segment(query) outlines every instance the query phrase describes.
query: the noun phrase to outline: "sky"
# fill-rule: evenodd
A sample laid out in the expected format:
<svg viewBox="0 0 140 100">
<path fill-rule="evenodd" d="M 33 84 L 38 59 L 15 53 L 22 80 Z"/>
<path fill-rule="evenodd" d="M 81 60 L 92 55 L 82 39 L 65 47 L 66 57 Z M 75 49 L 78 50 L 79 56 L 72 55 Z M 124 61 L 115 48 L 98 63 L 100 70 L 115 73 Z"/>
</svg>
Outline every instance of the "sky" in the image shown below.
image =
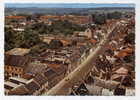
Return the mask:
<svg viewBox="0 0 140 100">
<path fill-rule="evenodd" d="M 135 7 L 135 5 L 131 3 L 129 4 L 120 4 L 116 3 L 110 4 L 103 4 L 89 3 L 82 3 L 84 4 L 80 3 L 45 3 L 47 4 L 41 3 L 43 4 L 39 3 L 6 3 L 5 6 L 6 8 L 9 7 L 23 8 L 30 7 L 45 8 L 92 8 L 107 7 Z"/>
</svg>

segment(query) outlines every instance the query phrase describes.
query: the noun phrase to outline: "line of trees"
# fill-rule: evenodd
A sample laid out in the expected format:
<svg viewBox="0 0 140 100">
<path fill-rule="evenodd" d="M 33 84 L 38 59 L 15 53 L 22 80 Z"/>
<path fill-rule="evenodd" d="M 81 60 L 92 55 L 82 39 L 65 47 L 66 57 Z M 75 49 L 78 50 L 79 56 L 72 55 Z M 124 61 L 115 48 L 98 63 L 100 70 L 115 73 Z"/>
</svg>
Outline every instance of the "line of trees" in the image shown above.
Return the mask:
<svg viewBox="0 0 140 100">
<path fill-rule="evenodd" d="M 59 34 L 68 35 L 72 35 L 74 31 L 83 31 L 87 28 L 83 26 L 82 26 L 72 23 L 67 20 L 61 21 L 63 20 L 55 20 L 57 21 L 52 21 L 52 25 L 48 25 L 42 22 L 40 23 L 36 23 L 30 27 L 31 29 L 36 31 L 40 34 Z"/>
<path fill-rule="evenodd" d="M 104 14 L 106 13 L 98 13 L 98 12 L 94 14 L 92 14 L 92 18 L 95 23 L 96 24 L 100 24 L 98 25 L 105 24 L 107 19 L 120 19 L 122 17 L 122 13 L 117 11 L 113 12 L 111 12 Z"/>
<path fill-rule="evenodd" d="M 19 32 L 15 31 L 11 28 L 9 28 L 5 27 L 5 49 L 6 51 L 11 49 L 14 48 L 18 47 L 17 48 L 19 47 L 28 48 L 32 47 L 32 46 L 37 44 L 41 42 L 40 37 L 39 39 L 39 34 L 36 32 L 32 30 L 27 28 L 24 32 Z"/>
</svg>

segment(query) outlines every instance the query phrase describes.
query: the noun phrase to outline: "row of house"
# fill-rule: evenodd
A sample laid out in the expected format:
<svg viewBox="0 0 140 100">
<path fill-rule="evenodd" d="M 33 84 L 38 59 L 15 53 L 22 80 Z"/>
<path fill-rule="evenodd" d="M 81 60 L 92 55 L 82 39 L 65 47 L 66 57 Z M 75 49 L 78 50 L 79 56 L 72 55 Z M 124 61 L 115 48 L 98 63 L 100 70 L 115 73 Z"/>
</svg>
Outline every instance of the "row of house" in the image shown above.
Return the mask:
<svg viewBox="0 0 140 100">
<path fill-rule="evenodd" d="M 132 34 L 134 33 L 133 28 L 134 30 L 134 26 L 133 23 L 124 20 L 119 23 L 123 25 L 126 27 L 121 27 L 120 30 L 116 31 L 118 30 L 114 31 L 118 34 L 116 36 L 112 38 L 108 45 L 106 45 L 104 54 L 99 55 L 99 56 L 96 61 L 94 65 L 93 63 L 93 68 L 84 81 L 80 84 L 73 86 L 74 87 L 70 95 L 101 95 L 108 96 L 119 95 L 134 96 L 135 94 L 135 64 L 134 66 L 135 59 L 129 60 L 127 59 L 131 59 L 132 56 L 135 56 L 135 47 L 133 43 L 134 42 L 124 42 L 127 40 L 123 39 L 130 34 L 132 33 Z M 108 82 L 112 82 L 113 81 L 118 83 L 117 87 L 116 87 L 112 90 L 113 89 L 108 89 L 104 87 L 99 86 L 98 81 L 96 85 L 96 80 L 92 79 L 95 77 L 97 77 L 105 82 L 110 81 Z M 132 38 L 131 41 L 134 41 Z M 125 30 L 126 29 L 128 30 Z"/>
<path fill-rule="evenodd" d="M 5 89 L 5 93 L 11 95 L 31 95 L 31 94 L 35 95 L 39 95 L 44 89 L 48 89 L 52 87 L 56 84 L 62 79 L 63 79 L 65 75 L 67 70 L 67 66 L 64 65 L 64 64 L 56 62 L 56 61 L 45 63 L 47 64 L 43 63 L 32 62 L 31 63 L 32 59 L 28 54 L 30 49 L 16 48 L 5 53 L 5 84 L 4 82 Z"/>
<path fill-rule="evenodd" d="M 41 15 L 40 20 L 44 22 L 48 22 L 52 20 L 68 20 L 73 23 L 77 24 L 81 24 L 79 25 L 84 24 L 88 24 L 89 22 L 89 17 L 88 16 L 84 16 L 70 15 L 57 16 L 53 15 L 45 15 L 47 16 L 42 16 Z"/>
</svg>

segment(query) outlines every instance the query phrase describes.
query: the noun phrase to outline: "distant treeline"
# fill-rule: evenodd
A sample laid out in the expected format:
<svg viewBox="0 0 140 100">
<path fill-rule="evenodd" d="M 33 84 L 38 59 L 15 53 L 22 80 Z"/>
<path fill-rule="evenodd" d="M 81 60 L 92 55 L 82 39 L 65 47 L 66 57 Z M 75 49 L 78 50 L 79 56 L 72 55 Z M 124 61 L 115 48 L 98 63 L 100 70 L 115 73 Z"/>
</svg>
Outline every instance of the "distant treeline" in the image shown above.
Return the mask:
<svg viewBox="0 0 140 100">
<path fill-rule="evenodd" d="M 99 12 L 103 12 L 105 13 L 114 11 L 127 12 L 134 12 L 135 8 L 131 7 L 109 7 L 93 8 L 35 8 L 29 7 L 31 8 L 5 8 L 5 13 L 6 15 L 17 14 L 15 15 L 22 14 L 30 14 L 28 15 L 33 14 L 38 14 L 36 13 L 40 14 L 44 14 L 59 15 L 70 14 L 83 15 L 87 15 L 98 11 Z"/>
<path fill-rule="evenodd" d="M 105 13 L 98 13 L 98 12 L 94 14 L 91 14 L 92 19 L 95 24 L 105 24 L 107 19 L 119 19 L 123 17 L 122 15 L 124 15 L 120 12 L 116 11 L 115 12 Z M 123 16 L 126 17 L 128 16 Z"/>
</svg>

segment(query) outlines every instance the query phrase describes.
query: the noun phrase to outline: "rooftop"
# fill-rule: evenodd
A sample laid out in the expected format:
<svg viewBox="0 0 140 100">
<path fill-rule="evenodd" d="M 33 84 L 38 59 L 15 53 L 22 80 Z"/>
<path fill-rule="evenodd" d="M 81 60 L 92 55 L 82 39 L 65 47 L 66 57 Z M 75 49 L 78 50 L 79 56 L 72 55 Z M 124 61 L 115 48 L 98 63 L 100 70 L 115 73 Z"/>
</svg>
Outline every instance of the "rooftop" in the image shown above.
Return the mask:
<svg viewBox="0 0 140 100">
<path fill-rule="evenodd" d="M 3 85 L 6 85 L 14 88 L 18 86 L 19 85 L 14 83 L 7 81 L 3 83 L 5 84 Z"/>
<path fill-rule="evenodd" d="M 12 89 L 8 94 L 11 95 L 16 95 L 14 94 L 18 95 L 22 95 L 25 94 L 23 95 L 28 94 L 29 91 L 28 90 L 25 86 L 26 85 L 21 84 L 17 87 Z"/>
<path fill-rule="evenodd" d="M 27 17 L 21 16 L 6 16 L 6 18 L 13 19 L 25 19 Z"/>
<path fill-rule="evenodd" d="M 38 84 L 32 79 L 29 81 L 28 82 L 25 87 L 29 90 L 31 94 L 40 88 Z"/>
<path fill-rule="evenodd" d="M 117 74 L 122 74 L 127 75 L 128 73 L 128 69 L 127 69 L 123 67 L 122 67 L 115 71 Z"/>
<path fill-rule="evenodd" d="M 18 81 L 22 83 L 26 83 L 28 80 L 23 78 L 15 77 L 10 77 L 10 79 Z"/>
<path fill-rule="evenodd" d="M 6 54 L 11 55 L 18 55 L 23 56 L 29 53 L 30 51 L 30 49 L 22 48 L 14 48 L 14 49 L 7 51 Z"/>
<path fill-rule="evenodd" d="M 29 67 L 26 67 L 25 71 L 28 73 L 36 74 L 37 73 L 42 73 L 43 72 L 46 67 L 47 69 L 47 65 L 42 63 L 31 63 L 27 66 Z"/>
<path fill-rule="evenodd" d="M 6 65 L 11 66 L 22 67 L 26 67 L 30 61 L 30 58 L 27 56 L 21 56 L 9 55 L 5 55 L 5 60 L 4 58 L 5 64 Z"/>
</svg>

